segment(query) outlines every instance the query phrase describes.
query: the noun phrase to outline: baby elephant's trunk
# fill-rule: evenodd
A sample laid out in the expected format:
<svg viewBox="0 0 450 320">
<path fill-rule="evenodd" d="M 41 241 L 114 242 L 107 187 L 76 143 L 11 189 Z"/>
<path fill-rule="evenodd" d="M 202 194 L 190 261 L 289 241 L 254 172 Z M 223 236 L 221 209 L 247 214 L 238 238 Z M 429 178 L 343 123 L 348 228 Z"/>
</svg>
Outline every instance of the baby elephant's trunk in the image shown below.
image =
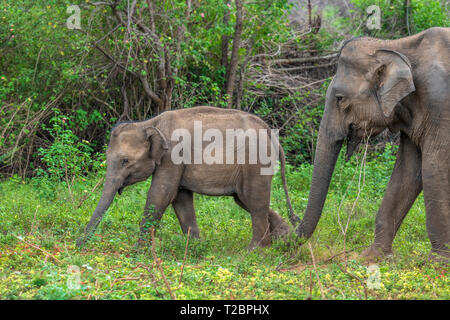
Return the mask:
<svg viewBox="0 0 450 320">
<path fill-rule="evenodd" d="M 104 189 L 102 195 L 92 216 L 88 224 L 82 237 L 77 240 L 77 246 L 80 247 L 84 245 L 86 241 L 88 241 L 92 234 L 95 230 L 112 202 L 117 191 L 117 189 L 107 180 L 105 183 Z"/>
</svg>

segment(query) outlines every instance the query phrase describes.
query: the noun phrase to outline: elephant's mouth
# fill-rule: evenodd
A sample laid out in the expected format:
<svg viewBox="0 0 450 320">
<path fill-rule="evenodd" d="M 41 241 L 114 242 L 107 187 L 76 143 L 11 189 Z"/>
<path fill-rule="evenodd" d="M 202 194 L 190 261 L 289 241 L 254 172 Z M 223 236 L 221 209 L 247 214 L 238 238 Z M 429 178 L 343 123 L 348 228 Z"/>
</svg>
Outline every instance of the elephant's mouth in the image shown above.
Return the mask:
<svg viewBox="0 0 450 320">
<path fill-rule="evenodd" d="M 349 132 L 347 136 L 347 138 L 346 161 L 350 161 L 349 160 L 355 151 L 358 147 L 362 139 L 361 137 L 357 135 L 354 129 L 353 125 L 350 125 Z"/>
<path fill-rule="evenodd" d="M 121 195 L 124 189 L 128 184 L 129 186 L 129 182 L 131 177 L 130 175 L 126 177 L 121 187 L 119 187 L 118 192 L 119 195 Z"/>
</svg>

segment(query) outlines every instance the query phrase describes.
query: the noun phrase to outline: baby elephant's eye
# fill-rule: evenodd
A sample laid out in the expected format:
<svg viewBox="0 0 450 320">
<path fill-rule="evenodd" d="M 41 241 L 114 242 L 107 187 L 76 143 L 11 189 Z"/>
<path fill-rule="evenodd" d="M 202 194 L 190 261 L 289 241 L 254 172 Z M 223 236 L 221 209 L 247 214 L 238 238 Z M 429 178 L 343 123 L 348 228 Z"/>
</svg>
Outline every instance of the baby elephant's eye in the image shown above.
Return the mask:
<svg viewBox="0 0 450 320">
<path fill-rule="evenodd" d="M 127 158 L 123 158 L 125 159 L 122 159 L 121 166 L 122 164 L 122 168 L 123 167 L 129 163 L 129 160 Z"/>
<path fill-rule="evenodd" d="M 342 101 L 343 100 L 343 96 L 338 95 L 337 94 L 336 99 L 337 106 L 339 106 L 339 105 Z"/>
</svg>

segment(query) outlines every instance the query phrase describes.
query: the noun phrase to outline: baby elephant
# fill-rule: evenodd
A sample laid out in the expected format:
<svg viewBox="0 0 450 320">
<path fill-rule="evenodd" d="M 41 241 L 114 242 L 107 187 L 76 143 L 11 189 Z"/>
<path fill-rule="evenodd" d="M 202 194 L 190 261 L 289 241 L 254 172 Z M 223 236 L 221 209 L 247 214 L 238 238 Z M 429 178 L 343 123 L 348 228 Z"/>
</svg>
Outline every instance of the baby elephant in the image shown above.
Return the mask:
<svg viewBox="0 0 450 320">
<path fill-rule="evenodd" d="M 149 120 L 138 122 L 119 123 L 112 131 L 107 153 L 107 169 L 103 193 L 82 237 L 77 242 L 77 246 L 82 246 L 94 231 L 111 203 L 116 193 L 120 194 L 125 187 L 144 180 L 152 176 L 152 182 L 148 194 L 140 229 L 141 233 L 138 244 L 142 244 L 148 232 L 149 226 L 160 220 L 168 205 L 172 205 L 184 233 L 190 229 L 190 236 L 199 237 L 199 232 L 194 211 L 193 192 L 206 195 L 223 196 L 233 196 L 237 204 L 250 213 L 252 221 L 253 236 L 249 248 L 269 246 L 271 242 L 271 237 L 284 235 L 289 232 L 289 227 L 279 214 L 269 208 L 271 192 L 271 180 L 279 157 L 281 165 L 281 172 L 291 223 L 295 224 L 298 218 L 293 213 L 288 194 L 285 175 L 285 160 L 283 151 L 278 142 L 277 136 L 264 121 L 248 113 L 236 110 L 202 106 L 186 109 L 167 111 Z"/>
</svg>

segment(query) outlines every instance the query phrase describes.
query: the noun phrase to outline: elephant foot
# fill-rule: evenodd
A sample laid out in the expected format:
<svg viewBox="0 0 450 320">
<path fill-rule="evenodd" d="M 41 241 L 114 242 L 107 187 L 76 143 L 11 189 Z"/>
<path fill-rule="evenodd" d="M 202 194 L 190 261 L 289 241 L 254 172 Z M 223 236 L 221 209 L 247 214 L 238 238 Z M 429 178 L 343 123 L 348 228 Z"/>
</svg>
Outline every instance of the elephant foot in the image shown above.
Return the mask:
<svg viewBox="0 0 450 320">
<path fill-rule="evenodd" d="M 92 235 L 93 234 L 89 235 L 84 234 L 76 240 L 76 246 L 78 249 L 82 249 L 86 244 L 92 237 Z"/>
<path fill-rule="evenodd" d="M 151 246 L 152 242 L 152 240 L 151 239 L 147 239 L 147 237 L 143 238 L 139 238 L 134 247 L 137 248 L 143 248 L 149 246 Z"/>
<path fill-rule="evenodd" d="M 133 253 L 134 251 L 134 254 L 138 254 L 143 252 L 144 251 L 150 246 L 151 246 L 151 241 L 146 241 L 143 239 L 139 239 L 133 247 L 132 250 Z"/>
<path fill-rule="evenodd" d="M 275 226 L 271 231 L 271 236 L 274 238 L 280 238 L 287 235 L 291 230 L 290 226 L 284 221 L 282 221 L 282 222 Z"/>
<path fill-rule="evenodd" d="M 441 263 L 445 264 L 450 265 L 450 252 L 441 250 L 432 249 L 428 257 L 429 261 L 436 263 Z"/>
<path fill-rule="evenodd" d="M 362 252 L 361 255 L 366 261 L 367 262 L 373 262 L 379 260 L 381 260 L 388 257 L 392 257 L 394 255 L 393 254 L 392 250 L 386 250 L 379 247 L 374 246 L 376 245 L 371 245 L 371 246 Z"/>
<path fill-rule="evenodd" d="M 271 246 L 271 241 L 270 237 L 264 237 L 263 239 L 257 240 L 252 240 L 248 247 L 248 250 L 251 251 L 257 248 L 258 247 L 262 247 L 262 248 Z"/>
<path fill-rule="evenodd" d="M 85 245 L 86 241 L 84 237 L 82 237 L 76 240 L 76 247 L 80 249 Z"/>
<path fill-rule="evenodd" d="M 194 226 L 196 227 L 191 227 L 189 232 L 189 236 L 190 238 L 194 238 L 199 239 L 200 237 L 200 232 L 198 228 L 198 227 Z M 189 231 L 185 230 L 183 232 L 187 237 L 188 232 Z"/>
<path fill-rule="evenodd" d="M 291 230 L 291 228 L 288 223 L 286 223 L 280 215 L 271 209 L 269 211 L 269 218 L 270 232 L 272 237 L 275 238 L 279 238 L 284 236 L 288 234 Z"/>
</svg>

